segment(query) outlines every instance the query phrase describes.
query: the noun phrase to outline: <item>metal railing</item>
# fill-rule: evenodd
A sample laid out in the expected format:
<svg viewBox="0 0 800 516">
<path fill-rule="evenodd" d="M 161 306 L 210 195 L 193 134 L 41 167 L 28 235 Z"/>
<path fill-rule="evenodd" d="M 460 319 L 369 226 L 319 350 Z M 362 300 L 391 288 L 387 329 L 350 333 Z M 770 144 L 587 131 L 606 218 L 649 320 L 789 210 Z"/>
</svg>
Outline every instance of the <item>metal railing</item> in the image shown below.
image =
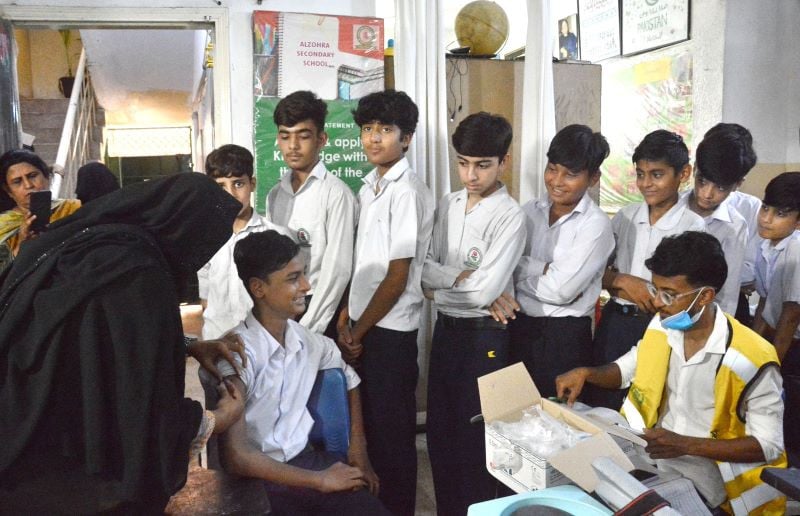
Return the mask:
<svg viewBox="0 0 800 516">
<path fill-rule="evenodd" d="M 96 125 L 96 103 L 95 94 L 91 81 L 89 71 L 86 66 L 86 55 L 84 50 L 81 54 L 79 64 L 76 71 L 74 84 L 70 99 L 54 166 L 54 173 L 51 189 L 55 198 L 74 198 L 77 179 L 78 168 L 88 161 L 91 155 L 92 132 Z"/>
</svg>

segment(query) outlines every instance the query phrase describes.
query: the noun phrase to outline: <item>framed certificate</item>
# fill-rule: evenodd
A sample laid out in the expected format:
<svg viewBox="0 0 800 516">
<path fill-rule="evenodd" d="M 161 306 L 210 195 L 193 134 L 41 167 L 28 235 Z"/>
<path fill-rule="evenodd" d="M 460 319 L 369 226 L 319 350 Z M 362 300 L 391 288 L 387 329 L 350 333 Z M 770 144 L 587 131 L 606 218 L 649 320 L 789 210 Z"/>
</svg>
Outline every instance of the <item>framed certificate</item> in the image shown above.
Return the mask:
<svg viewBox="0 0 800 516">
<path fill-rule="evenodd" d="M 582 60 L 595 62 L 620 55 L 621 50 L 620 35 L 620 23 L 619 4 L 618 0 L 578 0 L 578 15 L 581 55 Z"/>
<path fill-rule="evenodd" d="M 627 56 L 644 52 L 687 40 L 689 39 L 690 19 L 690 0 L 621 0 L 622 36 L 622 54 Z"/>
</svg>

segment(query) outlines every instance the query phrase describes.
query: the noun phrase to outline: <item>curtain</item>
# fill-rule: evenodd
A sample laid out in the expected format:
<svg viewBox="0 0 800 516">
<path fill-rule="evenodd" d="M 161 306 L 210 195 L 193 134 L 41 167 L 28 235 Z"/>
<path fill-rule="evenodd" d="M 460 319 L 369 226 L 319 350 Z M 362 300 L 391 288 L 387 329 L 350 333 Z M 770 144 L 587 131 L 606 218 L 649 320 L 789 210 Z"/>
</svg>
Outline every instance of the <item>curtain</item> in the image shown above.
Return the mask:
<svg viewBox="0 0 800 516">
<path fill-rule="evenodd" d="M 404 91 L 414 100 L 419 109 L 419 122 L 407 156 L 414 170 L 426 183 L 432 192 L 435 201 L 450 191 L 445 74 L 446 62 L 441 0 L 396 0 L 395 75 L 396 89 Z M 417 389 L 418 411 L 425 411 L 428 360 L 433 327 L 433 312 L 432 303 L 425 301 L 418 339 L 420 378 Z"/>
<path fill-rule="evenodd" d="M 520 174 L 520 185 L 519 200 L 521 204 L 539 197 L 544 193 L 543 174 L 547 161 L 546 153 L 550 142 L 555 133 L 555 109 L 553 83 L 552 49 L 555 23 L 551 18 L 550 0 L 527 0 L 528 26 L 525 57 L 522 114 Z"/>
</svg>

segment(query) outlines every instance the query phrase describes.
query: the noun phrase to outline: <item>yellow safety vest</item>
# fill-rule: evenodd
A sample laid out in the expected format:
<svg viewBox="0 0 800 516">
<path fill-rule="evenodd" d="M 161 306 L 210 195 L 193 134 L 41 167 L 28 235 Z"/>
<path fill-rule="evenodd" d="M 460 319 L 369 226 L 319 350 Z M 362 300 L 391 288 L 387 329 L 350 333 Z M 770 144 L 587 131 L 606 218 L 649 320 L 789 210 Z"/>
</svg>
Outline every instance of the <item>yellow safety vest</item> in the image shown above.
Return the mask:
<svg viewBox="0 0 800 516">
<path fill-rule="evenodd" d="M 712 439 L 730 439 L 746 437 L 743 393 L 761 374 L 767 367 L 778 367 L 779 363 L 774 346 L 725 313 L 728 323 L 729 336 L 728 345 L 715 379 L 715 410 L 710 433 Z M 651 326 L 646 331 L 638 347 L 635 376 L 621 412 L 638 412 L 647 428 L 652 428 L 657 422 L 666 382 L 671 349 L 664 331 Z M 782 515 L 785 511 L 785 498 L 776 490 L 760 481 L 761 470 L 766 467 L 787 467 L 787 459 L 785 452 L 771 463 L 743 463 L 717 462 L 729 498 L 722 507 L 728 512 L 737 516 L 750 514 L 757 515 Z"/>
</svg>

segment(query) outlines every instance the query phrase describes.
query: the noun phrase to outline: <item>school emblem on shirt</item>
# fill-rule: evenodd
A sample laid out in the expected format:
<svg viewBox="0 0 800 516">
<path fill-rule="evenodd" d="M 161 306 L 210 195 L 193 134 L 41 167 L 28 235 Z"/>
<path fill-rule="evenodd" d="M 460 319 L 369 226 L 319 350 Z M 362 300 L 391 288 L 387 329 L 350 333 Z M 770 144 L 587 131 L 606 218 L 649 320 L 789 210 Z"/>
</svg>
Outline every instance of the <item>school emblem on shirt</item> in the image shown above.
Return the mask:
<svg viewBox="0 0 800 516">
<path fill-rule="evenodd" d="M 467 254 L 467 258 L 464 264 L 468 267 L 473 269 L 477 269 L 480 265 L 483 257 L 480 249 L 476 247 L 471 247 Z"/>
<path fill-rule="evenodd" d="M 297 229 L 297 235 L 298 243 L 302 246 L 310 247 L 311 236 L 309 232 L 303 228 Z"/>
</svg>

